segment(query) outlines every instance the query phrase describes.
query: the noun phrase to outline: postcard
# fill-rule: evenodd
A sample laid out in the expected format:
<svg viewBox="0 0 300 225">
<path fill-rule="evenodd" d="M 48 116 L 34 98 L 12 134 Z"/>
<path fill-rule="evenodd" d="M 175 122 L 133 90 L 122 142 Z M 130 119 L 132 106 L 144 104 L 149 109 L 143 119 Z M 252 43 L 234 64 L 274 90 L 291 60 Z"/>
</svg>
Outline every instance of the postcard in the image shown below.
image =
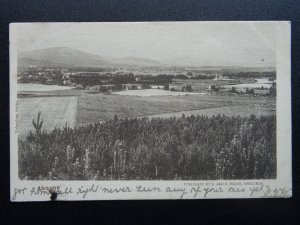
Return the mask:
<svg viewBox="0 0 300 225">
<path fill-rule="evenodd" d="M 75 200 L 178 199 L 269 198 L 287 198 L 292 196 L 291 143 L 291 29 L 289 21 L 193 21 L 189 22 L 110 22 L 88 23 L 10 23 L 10 139 L 11 201 L 18 202 L 28 201 Z"/>
</svg>

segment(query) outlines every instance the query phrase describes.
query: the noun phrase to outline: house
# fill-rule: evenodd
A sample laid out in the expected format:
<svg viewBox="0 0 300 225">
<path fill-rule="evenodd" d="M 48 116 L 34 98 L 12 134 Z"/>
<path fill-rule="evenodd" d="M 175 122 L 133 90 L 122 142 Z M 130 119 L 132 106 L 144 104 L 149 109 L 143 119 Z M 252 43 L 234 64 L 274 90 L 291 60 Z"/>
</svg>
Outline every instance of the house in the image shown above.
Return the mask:
<svg viewBox="0 0 300 225">
<path fill-rule="evenodd" d="M 67 80 L 64 80 L 63 83 L 65 85 L 72 85 L 71 81 Z"/>
<path fill-rule="evenodd" d="M 83 89 L 83 86 L 79 84 L 78 84 L 75 86 L 77 90 L 79 90 Z"/>
<path fill-rule="evenodd" d="M 209 91 L 217 91 L 219 89 L 217 85 L 213 84 L 212 85 L 208 85 L 210 86 L 206 89 Z"/>
</svg>

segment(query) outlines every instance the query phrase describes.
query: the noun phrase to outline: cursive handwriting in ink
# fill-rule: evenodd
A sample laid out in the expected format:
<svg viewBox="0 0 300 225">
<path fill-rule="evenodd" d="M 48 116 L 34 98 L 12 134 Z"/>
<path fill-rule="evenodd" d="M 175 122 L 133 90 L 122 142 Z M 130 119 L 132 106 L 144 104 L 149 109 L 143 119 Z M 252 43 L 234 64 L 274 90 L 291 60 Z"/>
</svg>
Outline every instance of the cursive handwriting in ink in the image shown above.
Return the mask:
<svg viewBox="0 0 300 225">
<path fill-rule="evenodd" d="M 128 187 L 114 188 L 103 188 L 102 191 L 104 193 L 108 193 L 110 194 L 122 192 L 121 193 L 131 192 L 133 191 L 129 188 L 131 187 L 126 186 Z"/>
<path fill-rule="evenodd" d="M 292 189 L 288 188 L 289 189 L 285 188 L 277 188 L 271 189 L 270 186 L 266 186 L 266 190 L 263 193 L 263 197 L 272 197 L 276 198 L 281 197 L 288 197 L 290 196 L 289 193 Z"/>
<path fill-rule="evenodd" d="M 92 186 L 85 188 L 82 186 L 79 188 L 78 189 L 77 194 L 83 194 L 83 200 L 87 195 L 89 193 L 94 193 L 98 191 L 99 185 L 96 186 L 94 183 Z"/>
<path fill-rule="evenodd" d="M 190 193 L 194 193 L 193 197 L 195 198 L 199 195 L 197 194 L 202 192 L 202 191 L 200 187 L 201 186 L 196 186 L 198 187 L 194 187 L 190 189 Z"/>
<path fill-rule="evenodd" d="M 72 187 L 65 187 L 64 189 L 58 188 L 57 193 L 59 195 L 64 195 L 73 194 L 73 192 Z"/>
<path fill-rule="evenodd" d="M 237 187 L 239 188 L 235 187 L 229 187 L 228 192 L 240 193 L 244 193 L 246 191 L 245 188 L 241 188 Z"/>
<path fill-rule="evenodd" d="M 166 192 L 173 192 L 177 193 L 180 192 L 181 193 L 180 198 L 182 199 L 185 194 L 187 194 L 186 189 L 187 188 L 175 188 L 167 187 L 166 190 Z"/>
<path fill-rule="evenodd" d="M 141 185 L 137 186 L 136 187 L 136 191 L 139 192 L 161 192 L 161 189 L 158 187 L 145 187 Z"/>
<path fill-rule="evenodd" d="M 21 194 L 19 195 L 24 195 L 26 190 L 28 189 L 24 187 L 25 188 L 14 188 L 14 193 L 12 197 L 12 200 L 16 200 L 17 196 L 17 195 Z"/>
<path fill-rule="evenodd" d="M 223 192 L 223 191 L 222 187 L 218 187 L 220 188 L 204 188 L 204 198 L 206 198 L 209 193 L 218 193 Z"/>
<path fill-rule="evenodd" d="M 263 189 L 264 185 L 259 185 L 261 186 L 257 186 L 251 187 L 249 188 L 250 192 L 250 196 L 251 198 L 254 194 L 255 193 L 261 192 Z"/>
</svg>

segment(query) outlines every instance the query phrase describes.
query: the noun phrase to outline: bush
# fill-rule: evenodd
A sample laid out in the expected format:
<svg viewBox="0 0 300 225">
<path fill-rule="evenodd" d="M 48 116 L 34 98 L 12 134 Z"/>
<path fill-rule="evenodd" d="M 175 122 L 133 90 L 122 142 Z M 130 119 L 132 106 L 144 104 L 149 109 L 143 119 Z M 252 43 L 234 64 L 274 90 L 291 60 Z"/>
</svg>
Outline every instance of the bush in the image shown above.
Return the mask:
<svg viewBox="0 0 300 225">
<path fill-rule="evenodd" d="M 151 89 L 151 86 L 148 84 L 142 84 L 141 87 L 141 89 Z"/>
<path fill-rule="evenodd" d="M 191 86 L 192 85 L 187 85 L 185 89 L 185 91 L 190 92 L 194 91 L 193 90 Z"/>
</svg>

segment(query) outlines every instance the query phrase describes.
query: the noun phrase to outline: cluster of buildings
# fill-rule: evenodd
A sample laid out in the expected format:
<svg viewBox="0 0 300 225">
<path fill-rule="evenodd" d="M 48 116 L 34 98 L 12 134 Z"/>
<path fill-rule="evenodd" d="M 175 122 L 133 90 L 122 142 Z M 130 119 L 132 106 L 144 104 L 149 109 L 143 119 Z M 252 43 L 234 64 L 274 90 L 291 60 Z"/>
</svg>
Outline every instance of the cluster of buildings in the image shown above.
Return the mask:
<svg viewBox="0 0 300 225">
<path fill-rule="evenodd" d="M 235 79 L 231 79 L 226 76 L 222 76 L 224 75 L 220 73 L 214 73 L 216 74 L 212 74 L 216 77 L 212 80 L 224 81 L 228 81 L 233 80 Z"/>
</svg>

